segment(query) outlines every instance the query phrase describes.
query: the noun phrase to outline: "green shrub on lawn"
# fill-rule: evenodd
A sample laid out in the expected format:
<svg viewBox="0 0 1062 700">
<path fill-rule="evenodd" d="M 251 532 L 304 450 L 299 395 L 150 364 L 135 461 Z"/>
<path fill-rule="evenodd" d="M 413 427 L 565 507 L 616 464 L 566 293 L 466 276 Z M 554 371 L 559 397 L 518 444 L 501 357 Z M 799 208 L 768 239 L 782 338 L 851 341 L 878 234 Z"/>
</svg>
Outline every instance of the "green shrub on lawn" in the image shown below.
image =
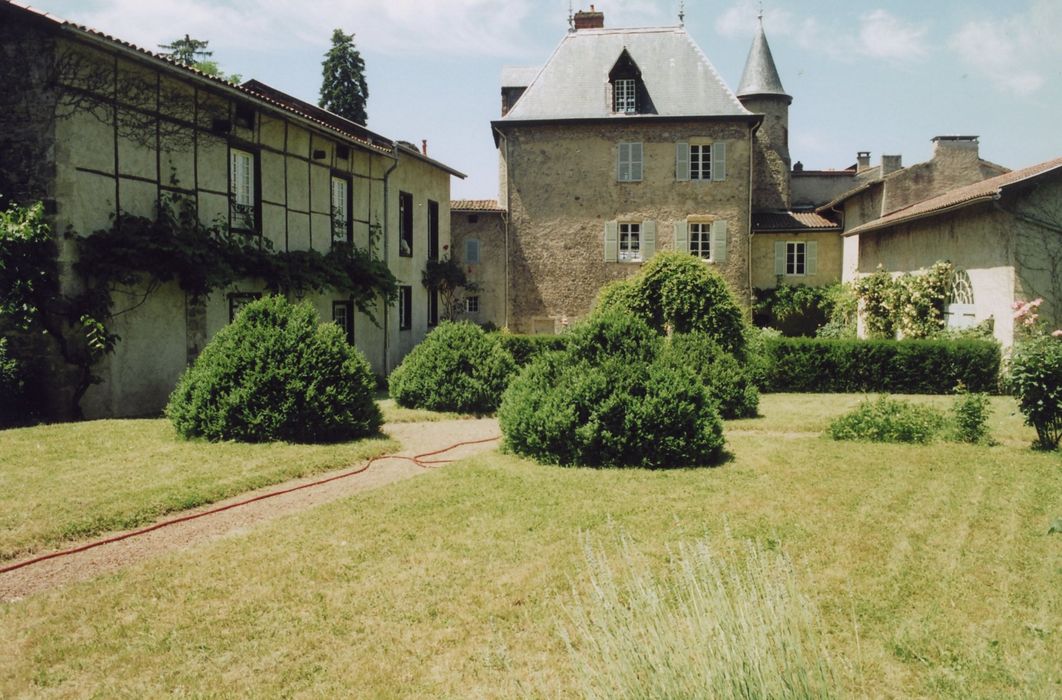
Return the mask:
<svg viewBox="0 0 1062 700">
<path fill-rule="evenodd" d="M 988 396 L 983 393 L 967 393 L 963 392 L 957 396 L 952 410 L 951 419 L 955 441 L 971 443 L 984 443 L 989 442 L 989 438 L 987 422 L 990 416 L 991 408 Z"/>
<path fill-rule="evenodd" d="M 935 409 L 892 398 L 884 395 L 873 401 L 864 401 L 853 411 L 833 421 L 827 430 L 834 440 L 852 440 L 876 442 L 916 443 L 927 444 L 937 438 L 946 425 L 946 417 Z"/>
<path fill-rule="evenodd" d="M 550 464 L 598 466 L 640 466 L 652 468 L 713 464 L 719 460 L 724 442 L 716 404 L 697 375 L 687 367 L 677 366 L 659 356 L 662 340 L 643 321 L 615 312 L 602 314 L 573 331 L 567 351 L 541 354 L 513 380 L 504 395 L 498 416 L 508 450 Z"/>
<path fill-rule="evenodd" d="M 540 354 L 551 351 L 559 351 L 565 349 L 568 335 L 532 335 L 516 334 L 505 331 L 500 332 L 491 332 L 491 336 L 497 338 L 502 347 L 512 355 L 517 367 L 524 367 Z"/>
<path fill-rule="evenodd" d="M 247 305 L 230 325 L 220 330 L 178 382 L 165 411 L 179 434 L 187 438 L 199 437 L 214 441 L 231 440 L 246 442 L 286 441 L 300 443 L 342 442 L 376 433 L 383 419 L 373 399 L 376 378 L 362 354 L 346 342 L 343 332 L 333 324 L 323 324 L 310 304 L 293 305 L 274 295 Z"/>
<path fill-rule="evenodd" d="M 720 415 L 725 419 L 755 417 L 758 411 L 759 393 L 749 371 L 730 354 L 726 352 L 709 337 L 699 333 L 673 335 L 665 344 L 664 357 L 675 366 L 688 367 L 695 371 L 718 404 Z"/>
<path fill-rule="evenodd" d="M 721 274 L 698 258 L 680 252 L 665 252 L 656 254 L 634 277 L 607 285 L 598 296 L 597 310 L 621 309 L 638 316 L 660 334 L 669 330 L 681 333 L 698 332 L 707 334 L 726 351 L 744 359 L 746 323 L 743 314 L 732 292 Z"/>
<path fill-rule="evenodd" d="M 1048 450 L 1057 449 L 1062 438 L 1062 338 L 1043 335 L 1019 343 L 1016 347 L 1010 363 L 1009 386 L 1018 399 L 1020 409 L 1026 418 L 1026 423 L 1034 427 L 1037 433 L 1036 447 Z"/>
<path fill-rule="evenodd" d="M 822 393 L 879 392 L 942 394 L 951 393 L 959 383 L 974 392 L 995 392 L 998 387 L 1001 357 L 999 345 L 993 341 L 977 340 L 853 340 L 809 338 L 771 338 L 763 341 L 767 367 L 765 387 L 767 391 Z"/>
<path fill-rule="evenodd" d="M 502 346 L 496 335 L 485 333 L 478 325 L 467 322 L 443 322 L 412 350 L 390 376 L 388 381 L 390 395 L 400 406 L 438 411 L 489 413 L 496 410 L 506 386 L 516 367 L 513 358 Z"/>
</svg>

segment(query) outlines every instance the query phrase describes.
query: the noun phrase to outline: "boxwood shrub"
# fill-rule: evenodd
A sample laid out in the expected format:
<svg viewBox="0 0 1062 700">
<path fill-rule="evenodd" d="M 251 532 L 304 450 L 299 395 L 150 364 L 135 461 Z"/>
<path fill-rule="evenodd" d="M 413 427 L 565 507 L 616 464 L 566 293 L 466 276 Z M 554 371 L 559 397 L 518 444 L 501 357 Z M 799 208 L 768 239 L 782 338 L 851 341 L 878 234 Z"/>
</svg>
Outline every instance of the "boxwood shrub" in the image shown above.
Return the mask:
<svg viewBox="0 0 1062 700">
<path fill-rule="evenodd" d="M 977 340 L 866 340 L 787 338 L 769 338 L 762 343 L 767 365 L 765 386 L 769 392 L 882 392 L 939 394 L 952 393 L 960 383 L 971 392 L 998 392 L 1001 356 L 999 345 L 993 341 Z"/>
<path fill-rule="evenodd" d="M 475 413 L 489 413 L 496 410 L 506 386 L 516 367 L 513 357 L 503 347 L 496 334 L 485 333 L 478 325 L 467 322 L 443 322 L 412 350 L 390 376 L 388 382 L 390 395 L 402 406 L 440 411 L 455 411 Z"/>
<path fill-rule="evenodd" d="M 679 366 L 661 357 L 662 339 L 641 320 L 616 312 L 601 314 L 573 331 L 566 351 L 544 353 L 533 360 L 511 383 L 505 393 L 498 414 L 507 449 L 540 462 L 561 465 L 670 467 L 713 464 L 720 460 L 723 445 L 722 424 L 713 399 L 697 375 L 689 367 Z"/>
<path fill-rule="evenodd" d="M 231 440 L 246 442 L 287 441 L 301 443 L 344 442 L 376 433 L 383 419 L 373 399 L 375 378 L 363 354 L 348 344 L 342 331 L 332 323 L 323 324 L 310 304 L 291 305 L 282 297 L 272 295 L 247 305 L 231 324 L 219 331 L 180 379 L 165 410 L 180 435 L 188 438 L 199 437 L 214 441 Z"/>
<path fill-rule="evenodd" d="M 725 419 L 755 417 L 758 411 L 759 393 L 750 371 L 732 355 L 726 352 L 708 336 L 698 333 L 672 335 L 665 343 L 664 357 L 675 366 L 689 367 L 699 376 L 718 406 L 720 414 Z"/>
<path fill-rule="evenodd" d="M 518 367 L 523 367 L 530 363 L 537 356 L 545 352 L 564 350 L 568 336 L 564 335 L 533 335 L 515 334 L 507 332 L 495 332 L 490 335 L 496 338 L 504 349 L 510 353 Z"/>
</svg>

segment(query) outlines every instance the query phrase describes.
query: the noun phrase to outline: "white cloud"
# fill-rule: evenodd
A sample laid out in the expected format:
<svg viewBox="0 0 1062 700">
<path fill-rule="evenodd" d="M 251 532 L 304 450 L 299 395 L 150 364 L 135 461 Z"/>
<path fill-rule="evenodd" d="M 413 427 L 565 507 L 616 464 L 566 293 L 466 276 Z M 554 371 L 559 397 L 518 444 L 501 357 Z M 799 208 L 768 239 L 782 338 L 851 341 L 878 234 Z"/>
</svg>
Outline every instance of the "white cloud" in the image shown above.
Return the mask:
<svg viewBox="0 0 1062 700">
<path fill-rule="evenodd" d="M 879 9 L 861 15 L 858 28 L 847 27 L 835 20 L 826 24 L 814 17 L 799 17 L 785 8 L 778 7 L 764 10 L 764 27 L 769 37 L 786 37 L 802 48 L 815 51 L 839 60 L 849 60 L 860 57 L 897 62 L 905 62 L 924 58 L 928 52 L 926 41 L 927 27 L 903 21 L 885 10 Z M 756 30 L 759 8 L 756 0 L 739 0 L 716 18 L 715 27 L 719 34 L 732 38 L 751 37 Z"/>
<path fill-rule="evenodd" d="M 981 19 L 968 21 L 951 38 L 949 45 L 969 68 L 995 85 L 999 90 L 1022 96 L 1033 94 L 1045 85 L 1051 73 L 1057 80 L 1059 63 L 1062 59 L 1062 47 L 1057 38 L 1062 32 L 1062 6 L 1054 0 L 1034 0 L 1027 11 L 1002 19 Z"/>
<path fill-rule="evenodd" d="M 520 54 L 529 43 L 522 26 L 536 8 L 533 0 L 417 0 L 318 0 L 296 3 L 285 0 L 185 0 L 181 2 L 146 2 L 142 0 L 102 0 L 89 9 L 79 10 L 72 18 L 150 49 L 185 33 L 210 40 L 212 48 L 267 51 L 272 47 L 300 45 L 325 46 L 336 26 L 356 35 L 359 48 L 391 55 L 418 55 L 511 56 Z M 637 6 L 637 1 L 628 0 L 627 4 Z"/>
</svg>

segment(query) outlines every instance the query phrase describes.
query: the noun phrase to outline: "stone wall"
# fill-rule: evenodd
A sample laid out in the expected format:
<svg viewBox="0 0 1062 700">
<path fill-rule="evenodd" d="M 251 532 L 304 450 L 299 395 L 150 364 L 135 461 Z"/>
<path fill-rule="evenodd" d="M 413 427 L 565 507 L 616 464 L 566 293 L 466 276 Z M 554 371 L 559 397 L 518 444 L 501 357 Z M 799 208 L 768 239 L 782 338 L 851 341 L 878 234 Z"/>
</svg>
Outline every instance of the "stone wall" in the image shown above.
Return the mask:
<svg viewBox="0 0 1062 700">
<path fill-rule="evenodd" d="M 765 115 L 764 120 L 756 134 L 754 151 L 752 207 L 754 211 L 769 210 L 786 210 L 790 208 L 791 198 L 790 170 L 791 166 L 788 143 L 788 106 L 789 98 L 780 96 L 755 96 L 741 98 L 742 104 L 751 112 Z"/>
<path fill-rule="evenodd" d="M 673 224 L 696 215 L 726 220 L 728 227 L 728 258 L 721 271 L 746 307 L 752 294 L 748 284 L 750 132 L 746 123 L 725 121 L 631 123 L 627 120 L 618 124 L 508 125 L 501 147 L 508 155 L 508 187 L 510 219 L 510 326 L 514 331 L 529 332 L 586 316 L 599 289 L 608 282 L 630 276 L 639 270 L 641 263 L 605 262 L 603 238 L 606 221 L 657 222 L 657 250 L 674 249 Z M 676 182 L 676 142 L 700 138 L 727 142 L 727 180 Z M 618 143 L 642 142 L 644 155 L 644 172 L 641 182 L 617 182 Z"/>
<path fill-rule="evenodd" d="M 463 211 L 452 211 L 451 218 L 452 254 L 454 259 L 462 263 L 470 281 L 477 283 L 481 289 L 473 293 L 479 298 L 479 311 L 472 313 L 460 313 L 458 317 L 482 324 L 490 323 L 500 328 L 507 326 L 508 318 L 506 307 L 506 222 L 503 212 L 487 211 Z M 479 241 L 479 263 L 470 263 L 466 256 L 466 241 L 472 239 Z"/>
</svg>

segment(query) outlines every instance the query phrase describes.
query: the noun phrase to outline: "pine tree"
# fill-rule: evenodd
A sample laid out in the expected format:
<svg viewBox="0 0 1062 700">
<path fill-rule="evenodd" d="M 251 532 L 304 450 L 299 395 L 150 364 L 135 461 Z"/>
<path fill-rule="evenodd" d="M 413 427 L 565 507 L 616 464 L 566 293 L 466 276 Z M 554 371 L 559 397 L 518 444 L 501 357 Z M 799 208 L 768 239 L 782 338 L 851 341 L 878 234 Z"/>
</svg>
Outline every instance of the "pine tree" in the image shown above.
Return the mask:
<svg viewBox="0 0 1062 700">
<path fill-rule="evenodd" d="M 367 120 L 366 106 L 368 97 L 368 90 L 364 74 L 365 68 L 364 61 L 354 43 L 354 34 L 348 35 L 338 28 L 333 31 L 332 47 L 327 53 L 323 62 L 323 80 L 320 96 L 319 106 L 359 124 L 365 124 Z"/>
<path fill-rule="evenodd" d="M 178 62 L 190 67 L 196 67 L 197 64 L 213 55 L 213 52 L 205 50 L 210 41 L 193 39 L 187 33 L 184 38 L 176 39 L 169 44 L 159 45 L 159 48 L 168 50 L 164 55 Z"/>
</svg>

